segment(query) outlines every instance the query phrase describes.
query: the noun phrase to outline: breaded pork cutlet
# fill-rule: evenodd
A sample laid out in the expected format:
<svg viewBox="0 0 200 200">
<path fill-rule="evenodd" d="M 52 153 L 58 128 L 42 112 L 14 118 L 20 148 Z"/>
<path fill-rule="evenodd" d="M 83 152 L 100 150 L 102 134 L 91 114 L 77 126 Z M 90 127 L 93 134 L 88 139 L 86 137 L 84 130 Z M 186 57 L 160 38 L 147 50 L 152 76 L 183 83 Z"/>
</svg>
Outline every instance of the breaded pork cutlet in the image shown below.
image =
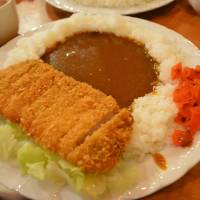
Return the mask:
<svg viewBox="0 0 200 200">
<path fill-rule="evenodd" d="M 123 109 L 109 121 L 101 125 L 100 128 L 95 131 L 92 135 L 87 137 L 84 142 L 68 155 L 67 159 L 72 162 L 77 164 L 80 167 L 87 171 L 94 172 L 102 172 L 102 168 L 106 171 L 114 167 L 118 160 L 126 145 L 130 139 L 131 126 L 133 122 L 132 117 L 130 113 L 127 109 Z"/>
<path fill-rule="evenodd" d="M 18 122 L 20 126 L 26 130 L 28 135 L 45 148 L 50 150 L 56 153 L 65 159 L 80 167 L 87 172 L 104 172 L 112 168 L 116 163 L 123 152 L 130 139 L 131 134 L 132 120 L 131 115 L 127 109 L 121 110 L 115 100 L 110 96 L 106 95 L 102 92 L 93 88 L 89 85 L 75 80 L 54 69 L 53 67 L 40 61 L 28 61 L 10 67 L 10 68 L 0 71 L 0 103 L 0 114 L 13 121 Z"/>
<path fill-rule="evenodd" d="M 55 142 L 56 137 L 61 137 L 66 131 L 70 129 L 73 124 L 77 123 L 77 121 L 81 115 L 88 111 L 88 109 L 92 107 L 95 101 L 97 102 L 101 102 L 103 97 L 104 99 L 106 95 L 100 92 L 92 91 L 94 90 L 91 86 L 82 83 L 76 84 L 72 81 L 70 82 L 73 83 L 68 85 L 66 90 L 66 86 L 62 88 L 57 88 L 53 87 L 49 90 L 43 95 L 39 98 L 28 108 L 26 113 L 23 113 L 23 125 L 25 121 L 26 128 L 32 136 L 39 140 L 41 135 L 43 141 L 44 140 L 47 141 L 50 136 L 50 139 L 53 134 Z M 58 132 L 60 133 L 55 135 L 52 133 L 58 129 L 61 131 L 62 127 L 58 127 L 61 122 L 64 127 L 64 133 Z M 48 138 L 44 138 L 42 133 L 45 131 L 45 134 Z M 25 114 L 29 116 L 33 116 L 33 114 L 37 114 L 33 117 L 26 117 Z M 66 83 L 62 79 L 62 83 Z M 51 101 L 51 104 L 47 103 Z M 116 107 L 118 105 L 115 103 Z M 47 125 L 51 124 L 51 126 Z"/>
<path fill-rule="evenodd" d="M 21 66 L 21 64 L 17 64 L 3 70 L 1 70 L 0 77 L 0 106 L 1 112 L 3 111 L 4 107 L 6 107 L 7 100 L 10 99 L 7 97 L 9 97 L 13 94 L 13 90 L 12 87 L 18 79 L 22 78 L 34 65 L 34 63 L 29 63 L 27 62 L 23 67 L 19 67 Z"/>
<path fill-rule="evenodd" d="M 109 96 L 106 96 L 99 102 L 94 99 L 90 98 L 85 99 L 84 98 L 82 102 L 78 102 L 77 105 L 80 104 L 79 107 L 86 107 L 85 112 L 82 112 L 76 124 L 70 129 L 69 129 L 68 133 L 64 135 L 64 137 L 60 139 L 58 151 L 59 151 L 61 156 L 67 158 L 67 155 L 83 142 L 86 137 L 87 136 L 91 134 L 98 128 L 99 124 L 103 123 L 110 118 L 119 111 L 119 107 L 117 105 L 115 101 L 113 101 L 113 98 Z"/>
<path fill-rule="evenodd" d="M 32 124 L 34 120 L 36 121 L 43 118 L 47 118 L 48 116 L 54 119 L 56 115 L 51 115 L 50 113 L 46 113 L 52 111 L 52 113 L 54 112 L 52 108 L 54 105 L 54 108 L 57 103 L 59 97 L 60 100 L 62 96 L 63 100 L 65 96 L 68 93 L 79 83 L 73 79 L 69 77 L 67 77 L 62 74 L 62 78 L 56 78 L 56 79 L 53 86 L 51 87 L 46 91 L 39 97 L 28 107 L 27 108 L 22 110 L 21 115 L 21 123 L 24 128 L 30 132 L 33 128 Z M 73 103 L 74 99 L 69 99 Z M 58 109 L 57 105 L 55 109 Z M 47 123 L 49 123 L 49 120 L 47 120 Z M 67 101 L 66 99 L 65 104 Z M 79 97 L 80 96 L 76 97 L 79 98 Z M 37 135 L 36 132 L 35 135 Z"/>
<path fill-rule="evenodd" d="M 54 80 L 60 78 L 59 74 L 56 75 L 53 69 L 48 65 L 41 62 L 37 62 L 33 61 L 34 62 L 27 62 L 25 69 L 28 69 L 27 70 L 22 76 L 18 76 L 16 80 L 10 84 L 9 88 L 5 89 L 9 92 L 3 97 L 7 99 L 2 110 L 2 114 L 6 117 L 13 121 L 18 122 L 19 122 L 19 118 L 21 117 L 21 113 L 25 107 L 30 105 L 49 88 L 54 84 Z M 22 71 L 22 70 L 19 65 L 17 69 L 13 68 L 12 72 L 13 74 L 13 70 L 18 71 L 16 70 Z M 21 73 L 16 73 L 19 74 Z"/>
<path fill-rule="evenodd" d="M 112 101 L 113 102 L 109 103 L 109 97 L 102 98 L 100 102 L 96 101 L 95 98 L 88 97 L 83 98 L 78 101 L 72 106 L 68 108 L 63 108 L 62 114 L 61 112 L 56 119 L 52 121 L 51 126 L 46 130 L 44 130 L 39 142 L 47 144 L 49 148 L 55 148 L 59 153 L 64 151 L 58 149 L 58 145 L 62 140 L 62 138 L 66 138 L 68 140 L 65 144 L 64 153 L 62 156 L 68 155 L 68 153 L 72 151 L 76 146 L 80 144 L 95 126 L 102 121 L 103 121 L 106 116 L 111 113 L 115 113 L 118 108 L 116 103 Z M 57 138 L 55 135 L 57 132 L 57 128 L 61 134 L 57 134 Z M 58 126 L 59 123 L 62 123 L 64 128 Z"/>
</svg>

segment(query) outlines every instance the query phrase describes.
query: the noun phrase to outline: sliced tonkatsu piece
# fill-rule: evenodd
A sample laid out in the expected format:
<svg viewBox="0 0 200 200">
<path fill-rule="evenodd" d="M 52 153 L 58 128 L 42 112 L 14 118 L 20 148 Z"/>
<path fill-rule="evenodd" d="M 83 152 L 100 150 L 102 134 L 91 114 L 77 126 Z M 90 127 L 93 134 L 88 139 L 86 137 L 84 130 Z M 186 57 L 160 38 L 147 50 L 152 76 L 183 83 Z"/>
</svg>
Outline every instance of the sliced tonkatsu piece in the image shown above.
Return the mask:
<svg viewBox="0 0 200 200">
<path fill-rule="evenodd" d="M 56 75 L 53 69 L 49 65 L 45 64 L 42 62 L 38 62 L 38 65 L 34 64 L 32 68 L 25 74 L 14 83 L 10 86 L 8 90 L 12 90 L 12 94 L 10 94 L 7 98 L 8 100 L 5 107 L 3 109 L 3 115 L 12 120 L 12 121 L 19 122 L 20 114 L 24 107 L 31 104 L 34 101 L 41 95 L 50 87 L 51 87 L 54 81 L 55 77 L 59 78 L 59 75 Z M 30 65 L 28 61 L 28 63 L 24 65 Z"/>
<path fill-rule="evenodd" d="M 66 121 L 64 125 L 65 129 L 64 133 L 58 132 L 55 137 L 61 138 L 63 133 L 64 135 L 70 127 L 75 123 L 75 121 L 82 112 L 87 111 L 90 106 L 91 108 L 90 102 L 85 98 L 89 98 L 93 101 L 106 97 L 106 95 L 100 92 L 95 91 L 91 86 L 79 82 L 75 82 L 71 80 L 68 80 L 72 83 L 67 86 L 60 87 L 54 87 L 35 101 L 29 109 L 33 114 L 37 113 L 34 118 L 29 121 L 25 122 L 31 124 L 28 129 L 29 133 L 38 140 L 42 137 L 44 130 L 46 135 L 51 137 L 50 128 L 57 129 L 53 124 L 56 122 L 60 121 L 59 123 L 64 120 Z M 43 103 L 44 104 L 49 106 L 44 109 L 41 109 Z M 48 104 L 49 101 L 51 102 L 51 105 Z M 47 133 L 46 129 L 50 130 Z M 82 101 L 82 98 L 86 99 Z M 63 84 L 65 82 L 62 80 Z M 60 130 L 63 128 L 59 128 Z"/>
<path fill-rule="evenodd" d="M 108 97 L 101 98 L 101 103 L 98 99 L 92 98 L 88 96 L 83 98 L 72 106 L 68 108 L 63 108 L 63 110 L 50 124 L 46 130 L 42 132 L 40 139 L 39 137 L 39 142 L 44 145 L 47 145 L 47 147 L 58 152 L 63 151 L 58 148 L 61 142 L 62 138 L 69 136 L 67 140 L 64 144 L 65 148 L 65 154 L 61 155 L 64 156 L 74 149 L 73 148 L 79 144 L 78 141 L 82 141 L 90 133 L 90 129 L 96 126 L 99 122 L 103 120 L 106 115 L 111 112 L 115 112 L 119 109 L 116 103 L 112 100 L 112 104 L 111 106 L 104 102 L 109 101 Z"/>
<path fill-rule="evenodd" d="M 27 62 L 25 66 L 24 64 L 22 68 L 21 65 L 22 64 L 17 64 L 3 70 L 1 70 L 0 77 L 0 110 L 2 111 L 5 106 L 7 101 L 12 94 L 13 92 L 12 88 L 11 90 L 13 84 L 15 84 L 15 82 L 21 78 L 31 69 L 35 66 L 35 61 L 31 61 L 33 62 Z M 37 61 L 36 63 L 38 63 Z"/>
<path fill-rule="evenodd" d="M 92 134 L 99 126 L 100 124 L 105 122 L 106 121 L 112 116 L 118 112 L 119 112 L 119 108 L 117 104 L 113 98 L 109 96 L 105 97 L 105 98 L 101 99 L 101 102 L 97 102 L 97 100 L 87 99 L 90 101 L 87 110 L 84 111 L 79 117 L 77 122 L 65 135 L 60 141 L 58 150 L 59 154 L 66 158 L 69 153 L 74 150 L 74 148 L 81 144 L 87 136 Z"/>
<path fill-rule="evenodd" d="M 132 118 L 130 113 L 125 109 L 120 111 L 119 107 L 114 98 L 108 96 L 102 92 L 85 83 L 82 83 L 71 78 L 56 70 L 51 66 L 40 61 L 28 61 L 0 71 L 0 98 L 0 113 L 9 119 L 18 123 L 26 130 L 27 134 L 44 147 L 56 153 L 67 160 L 77 165 L 87 172 L 103 172 L 112 168 L 115 164 L 125 149 L 126 144 L 128 144 L 131 135 L 132 123 Z"/>
<path fill-rule="evenodd" d="M 57 81 L 55 81 L 54 85 L 49 89 L 28 107 L 22 111 L 21 116 L 21 121 L 22 127 L 24 127 L 31 135 L 31 130 L 33 130 L 34 124 L 40 124 L 45 123 L 43 130 L 50 123 L 50 119 L 56 119 L 55 110 L 61 109 L 61 107 L 58 107 L 58 101 L 62 96 L 62 99 L 65 99 L 65 104 L 67 101 L 64 97 L 73 89 L 78 85 L 78 81 L 76 81 L 73 79 L 62 74 L 63 76 L 62 78 Z M 69 97 L 68 101 L 69 99 L 73 104 L 74 100 L 70 98 Z M 37 135 L 36 131 L 33 135 Z"/>
<path fill-rule="evenodd" d="M 31 85 L 29 87 L 28 85 L 29 83 L 26 84 L 25 88 L 23 88 L 20 92 L 20 90 L 14 93 L 11 98 L 8 104 L 7 105 L 6 109 L 4 109 L 4 115 L 6 116 L 13 121 L 19 122 L 19 120 L 24 109 L 26 110 L 26 107 L 30 105 L 39 97 L 46 91 L 50 88 L 51 88 L 54 83 L 55 79 L 59 79 L 61 77 L 55 76 L 55 74 L 52 70 L 40 75 L 40 77 L 38 77 L 38 80 L 33 81 Z M 27 90 L 26 88 L 28 87 L 29 89 Z"/>
<path fill-rule="evenodd" d="M 115 165 L 124 149 L 130 139 L 131 126 L 133 121 L 130 112 L 126 109 L 122 109 L 118 114 L 114 116 L 111 120 L 104 124 L 90 136 L 86 138 L 85 142 L 68 155 L 67 159 L 73 163 L 77 165 L 86 171 L 93 172 L 100 172 L 107 171 Z"/>
</svg>

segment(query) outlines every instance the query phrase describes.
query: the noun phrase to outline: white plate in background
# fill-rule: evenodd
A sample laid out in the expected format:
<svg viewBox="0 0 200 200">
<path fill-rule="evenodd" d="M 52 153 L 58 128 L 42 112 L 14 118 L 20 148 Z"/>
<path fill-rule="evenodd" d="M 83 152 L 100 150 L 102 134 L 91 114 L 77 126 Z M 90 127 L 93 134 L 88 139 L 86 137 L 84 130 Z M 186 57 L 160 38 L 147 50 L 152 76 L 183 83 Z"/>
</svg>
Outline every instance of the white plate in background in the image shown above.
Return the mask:
<svg viewBox="0 0 200 200">
<path fill-rule="evenodd" d="M 168 4 L 176 0 L 155 0 L 152 2 L 147 3 L 142 5 L 137 6 L 133 6 L 129 8 L 106 8 L 98 7 L 86 6 L 80 5 L 76 3 L 73 3 L 69 0 L 46 0 L 48 3 L 55 7 L 59 9 L 73 13 L 82 12 L 93 14 L 100 13 L 105 14 L 116 13 L 114 14 L 127 15 L 136 14 L 144 12 L 153 10 L 159 8 Z"/>
</svg>

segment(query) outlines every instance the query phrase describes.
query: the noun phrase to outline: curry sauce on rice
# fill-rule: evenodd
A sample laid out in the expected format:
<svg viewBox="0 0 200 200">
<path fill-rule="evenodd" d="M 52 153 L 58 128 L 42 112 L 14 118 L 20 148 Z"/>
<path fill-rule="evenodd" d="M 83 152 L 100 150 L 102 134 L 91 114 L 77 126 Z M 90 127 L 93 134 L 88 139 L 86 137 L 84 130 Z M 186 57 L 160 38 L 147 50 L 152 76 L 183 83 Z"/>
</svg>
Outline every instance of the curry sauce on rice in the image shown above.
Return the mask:
<svg viewBox="0 0 200 200">
<path fill-rule="evenodd" d="M 148 53 L 143 44 L 125 37 L 120 37 L 110 33 L 90 32 L 76 34 L 71 37 L 65 39 L 65 41 L 55 46 L 55 48 L 50 49 L 43 55 L 42 59 L 46 62 L 54 66 L 55 68 L 76 79 L 87 83 L 109 95 L 113 96 L 121 107 L 129 107 L 135 99 L 153 91 L 153 88 L 156 84 L 157 80 L 157 68 L 158 64 Z"/>
</svg>

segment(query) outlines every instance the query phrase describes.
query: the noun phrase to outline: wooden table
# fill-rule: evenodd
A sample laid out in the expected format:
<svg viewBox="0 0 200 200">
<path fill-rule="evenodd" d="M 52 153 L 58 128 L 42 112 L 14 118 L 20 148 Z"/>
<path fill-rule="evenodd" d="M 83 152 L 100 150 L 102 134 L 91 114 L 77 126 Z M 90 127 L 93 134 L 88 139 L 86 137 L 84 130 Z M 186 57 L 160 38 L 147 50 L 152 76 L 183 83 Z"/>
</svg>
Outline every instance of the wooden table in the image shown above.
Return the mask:
<svg viewBox="0 0 200 200">
<path fill-rule="evenodd" d="M 177 1 L 169 5 L 151 12 L 146 13 L 137 15 L 137 16 L 148 20 L 153 21 L 166 26 L 174 30 L 183 35 L 194 43 L 200 48 L 200 15 L 197 15 L 193 9 L 188 4 L 187 0 L 177 0 Z M 67 13 L 54 8 L 46 3 L 42 0 L 17 0 L 17 6 L 19 13 L 20 22 L 20 26 L 19 33 L 22 33 L 35 27 L 48 22 L 62 18 L 70 16 L 70 13 Z M 146 200 L 168 200 L 166 199 L 175 200 L 200 200 L 200 163 L 195 167 L 184 177 L 180 180 L 174 184 L 151 196 L 143 199 Z"/>
<path fill-rule="evenodd" d="M 197 14 L 192 8 L 189 4 L 187 0 L 177 0 L 176 2 L 172 3 L 169 5 L 154 11 L 143 14 L 137 16 L 163 25 L 167 27 L 172 29 L 181 34 L 190 40 L 200 48 L 200 15 Z"/>
</svg>

